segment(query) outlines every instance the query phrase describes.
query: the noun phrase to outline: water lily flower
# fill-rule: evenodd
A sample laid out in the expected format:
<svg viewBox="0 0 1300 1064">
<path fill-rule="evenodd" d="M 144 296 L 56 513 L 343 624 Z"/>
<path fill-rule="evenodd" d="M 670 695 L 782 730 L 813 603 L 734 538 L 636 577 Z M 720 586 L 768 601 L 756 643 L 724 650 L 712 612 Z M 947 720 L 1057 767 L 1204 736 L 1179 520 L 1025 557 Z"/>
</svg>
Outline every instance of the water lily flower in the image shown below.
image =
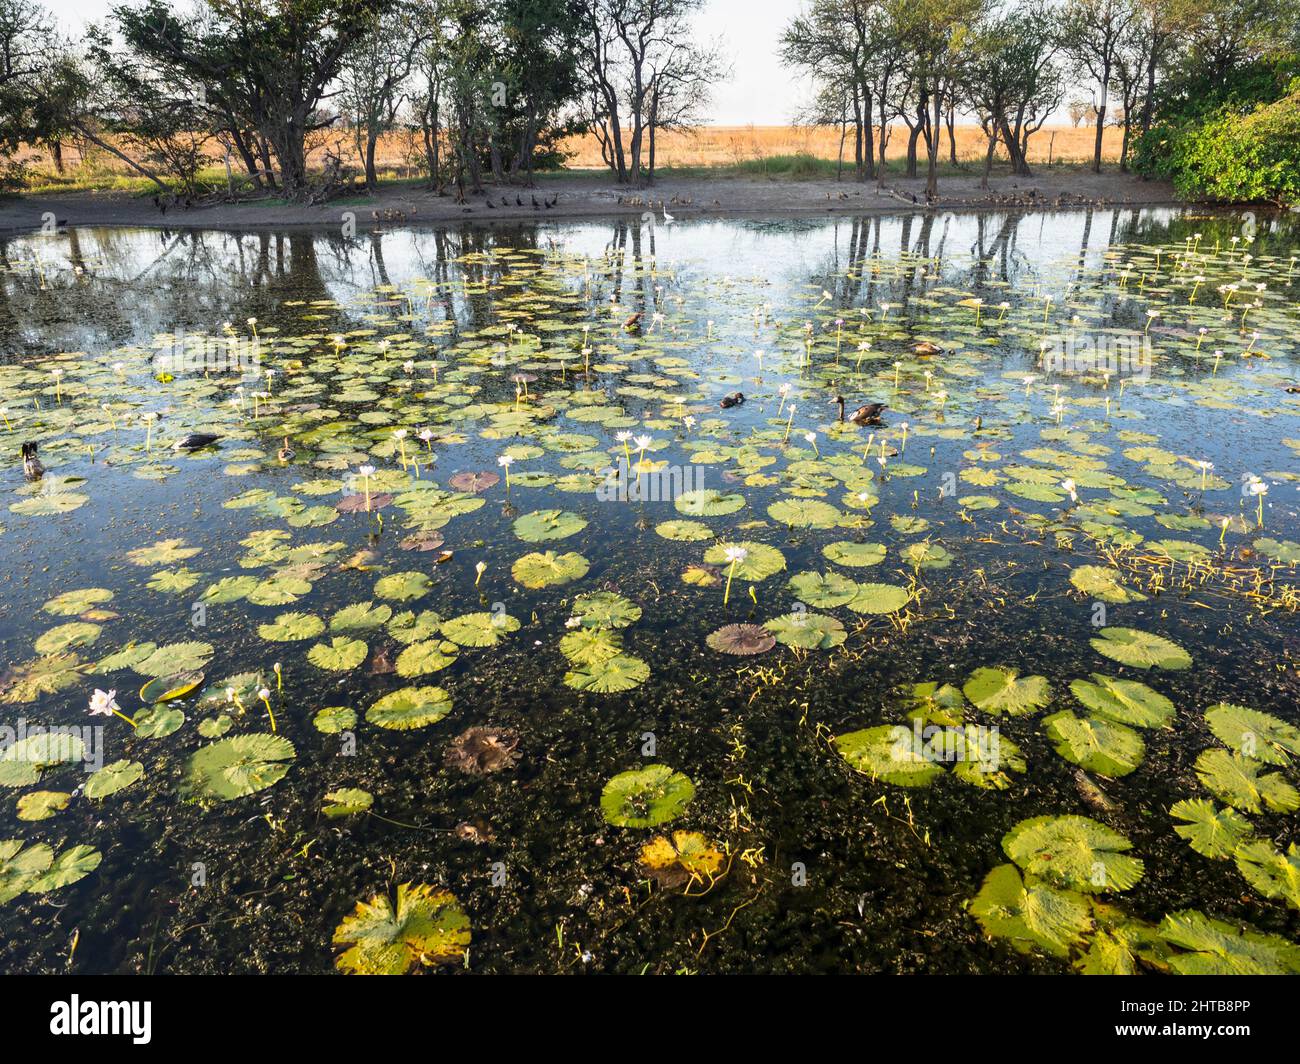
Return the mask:
<svg viewBox="0 0 1300 1064">
<path fill-rule="evenodd" d="M 505 473 L 506 485 L 507 492 L 509 491 L 510 485 L 509 470 L 510 466 L 514 460 L 513 456 L 509 454 L 503 454 L 497 458 L 498 465 L 502 467 Z"/>
<path fill-rule="evenodd" d="M 729 563 L 728 577 L 724 593 L 724 607 L 728 604 L 731 584 L 737 564 L 744 561 L 748 553 L 745 548 L 738 546 L 727 546 L 724 551 L 724 557 Z"/>
<path fill-rule="evenodd" d="M 104 691 L 96 688 L 89 702 L 89 715 L 114 715 L 136 728 L 136 722 L 122 712 L 115 698 L 116 690 Z"/>
<path fill-rule="evenodd" d="M 475 586 L 478 586 L 482 576 L 488 567 L 485 562 L 480 561 L 477 562 L 475 567 L 476 575 Z"/>
<path fill-rule="evenodd" d="M 1069 477 L 1060 482 L 1060 487 L 1067 492 L 1070 496 L 1072 503 L 1078 503 L 1078 498 L 1075 481 Z"/>
<path fill-rule="evenodd" d="M 816 433 L 811 431 L 804 433 L 804 438 L 809 444 L 813 446 L 815 453 L 819 459 L 820 455 L 816 442 Z"/>
</svg>

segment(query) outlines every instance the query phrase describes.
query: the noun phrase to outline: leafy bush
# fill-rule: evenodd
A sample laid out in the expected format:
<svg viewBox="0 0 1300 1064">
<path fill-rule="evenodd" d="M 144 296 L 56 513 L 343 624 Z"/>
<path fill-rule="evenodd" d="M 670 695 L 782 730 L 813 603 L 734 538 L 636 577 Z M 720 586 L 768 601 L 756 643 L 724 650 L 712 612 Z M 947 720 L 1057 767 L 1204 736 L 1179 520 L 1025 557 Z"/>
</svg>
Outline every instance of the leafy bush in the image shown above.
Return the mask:
<svg viewBox="0 0 1300 1064">
<path fill-rule="evenodd" d="M 1241 115 L 1225 108 L 1198 124 L 1189 123 L 1178 129 L 1154 129 L 1148 138 L 1162 133 L 1167 150 L 1167 163 L 1156 160 L 1156 165 L 1168 174 L 1181 194 L 1228 201 L 1268 201 L 1283 204 L 1300 202 L 1300 89 L 1281 99 Z M 1144 143 L 1141 148 L 1145 153 L 1154 146 Z"/>
</svg>

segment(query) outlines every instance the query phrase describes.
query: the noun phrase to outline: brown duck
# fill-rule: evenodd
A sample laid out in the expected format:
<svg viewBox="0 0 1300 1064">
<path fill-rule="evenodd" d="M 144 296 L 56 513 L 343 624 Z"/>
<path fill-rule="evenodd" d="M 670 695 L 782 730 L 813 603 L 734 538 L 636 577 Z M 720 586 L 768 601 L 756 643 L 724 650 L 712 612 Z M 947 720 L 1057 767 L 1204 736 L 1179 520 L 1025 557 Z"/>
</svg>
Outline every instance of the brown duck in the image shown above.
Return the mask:
<svg viewBox="0 0 1300 1064">
<path fill-rule="evenodd" d="M 847 420 L 859 425 L 876 425 L 880 423 L 880 416 L 886 408 L 886 403 L 868 403 L 858 408 L 846 417 L 846 401 L 842 395 L 838 395 L 829 401 L 839 406 L 839 421 L 843 422 Z"/>
</svg>

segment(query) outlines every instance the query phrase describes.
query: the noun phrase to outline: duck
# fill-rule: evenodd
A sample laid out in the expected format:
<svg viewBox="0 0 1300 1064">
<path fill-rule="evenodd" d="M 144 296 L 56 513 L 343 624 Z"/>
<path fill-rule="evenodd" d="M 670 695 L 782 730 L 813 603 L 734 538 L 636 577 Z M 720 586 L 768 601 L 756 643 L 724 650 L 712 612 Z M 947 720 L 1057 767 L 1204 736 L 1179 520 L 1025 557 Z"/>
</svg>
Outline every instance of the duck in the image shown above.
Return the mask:
<svg viewBox="0 0 1300 1064">
<path fill-rule="evenodd" d="M 719 404 L 722 409 L 729 409 L 740 405 L 745 402 L 745 396 L 740 391 L 725 396 L 721 399 Z"/>
<path fill-rule="evenodd" d="M 878 402 L 865 404 L 848 415 L 847 420 L 859 425 L 872 425 L 880 423 L 880 415 L 886 408 L 887 404 Z M 839 421 L 846 421 L 845 409 L 846 401 L 842 395 L 838 395 L 829 402 L 839 405 Z"/>
<path fill-rule="evenodd" d="M 191 433 L 178 440 L 173 444 L 173 451 L 196 451 L 217 443 L 223 437 L 219 435 L 208 433 Z"/>
<path fill-rule="evenodd" d="M 21 454 L 25 478 L 31 481 L 40 480 L 46 469 L 37 456 L 37 444 L 32 441 L 21 444 Z"/>
<path fill-rule="evenodd" d="M 624 322 L 622 327 L 626 330 L 630 330 L 637 327 L 641 323 L 643 316 L 643 312 L 633 312 Z"/>
<path fill-rule="evenodd" d="M 941 354 L 943 349 L 931 342 L 927 341 L 921 341 L 913 345 L 912 349 L 914 353 L 920 356 L 931 356 Z"/>
<path fill-rule="evenodd" d="M 285 437 L 283 446 L 279 450 L 276 455 L 281 462 L 289 462 L 294 458 L 295 454 L 294 450 L 289 445 L 288 437 Z"/>
</svg>

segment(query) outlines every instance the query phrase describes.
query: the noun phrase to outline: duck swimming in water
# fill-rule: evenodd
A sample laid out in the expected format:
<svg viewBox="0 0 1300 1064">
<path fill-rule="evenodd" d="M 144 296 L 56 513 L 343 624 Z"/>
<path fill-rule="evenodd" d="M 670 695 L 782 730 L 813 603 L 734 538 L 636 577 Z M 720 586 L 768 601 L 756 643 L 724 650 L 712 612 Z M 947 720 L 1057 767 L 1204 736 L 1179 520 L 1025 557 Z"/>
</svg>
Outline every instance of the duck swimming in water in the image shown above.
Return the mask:
<svg viewBox="0 0 1300 1064">
<path fill-rule="evenodd" d="M 289 445 L 288 437 L 285 437 L 282 448 L 278 451 L 277 456 L 280 461 L 285 462 L 291 461 L 295 457 L 295 452 Z"/>
<path fill-rule="evenodd" d="M 839 405 L 839 421 L 843 422 L 847 420 L 859 425 L 875 425 L 880 423 L 880 416 L 886 408 L 886 403 L 868 403 L 858 408 L 846 417 L 845 411 L 846 401 L 842 395 L 838 395 L 829 402 Z"/>
<path fill-rule="evenodd" d="M 223 437 L 219 435 L 208 433 L 190 433 L 173 444 L 173 451 L 196 451 L 217 443 Z"/>
<path fill-rule="evenodd" d="M 45 468 L 37 456 L 37 446 L 35 442 L 30 441 L 21 444 L 21 454 L 25 478 L 32 481 L 38 480 L 44 475 Z"/>
<path fill-rule="evenodd" d="M 729 409 L 745 403 L 745 396 L 739 391 L 723 397 L 719 404 L 722 409 Z"/>
<path fill-rule="evenodd" d="M 920 356 L 932 356 L 942 353 L 943 349 L 931 342 L 927 341 L 921 341 L 913 345 L 912 349 L 914 353 Z"/>
</svg>

